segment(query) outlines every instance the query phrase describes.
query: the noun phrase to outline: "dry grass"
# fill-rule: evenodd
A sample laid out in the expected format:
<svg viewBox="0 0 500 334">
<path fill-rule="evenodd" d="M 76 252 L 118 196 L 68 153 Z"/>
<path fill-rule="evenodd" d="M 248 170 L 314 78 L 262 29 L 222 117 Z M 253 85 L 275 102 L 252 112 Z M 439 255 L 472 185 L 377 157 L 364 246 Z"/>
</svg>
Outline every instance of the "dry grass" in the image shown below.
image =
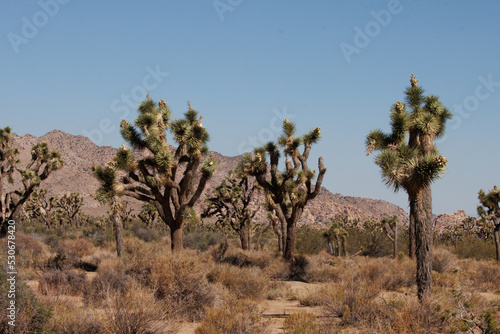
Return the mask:
<svg viewBox="0 0 500 334">
<path fill-rule="evenodd" d="M 267 296 L 270 286 L 270 279 L 264 275 L 262 270 L 256 267 L 242 268 L 223 263 L 215 266 L 212 269 L 207 275 L 208 281 L 211 283 L 219 283 L 228 289 L 230 293 L 234 295 L 238 298 L 250 298 L 256 300 L 260 300 Z"/>
<path fill-rule="evenodd" d="M 457 266 L 457 257 L 452 253 L 446 249 L 437 247 L 433 251 L 432 270 L 436 271 L 442 274 L 450 271 Z"/>
<path fill-rule="evenodd" d="M 261 316 L 261 312 L 256 303 L 246 300 L 239 300 L 231 298 L 222 306 L 208 310 L 207 315 L 195 332 L 197 334 L 215 334 L 228 333 L 265 334 L 270 333 L 268 326 L 268 322 Z"/>
</svg>

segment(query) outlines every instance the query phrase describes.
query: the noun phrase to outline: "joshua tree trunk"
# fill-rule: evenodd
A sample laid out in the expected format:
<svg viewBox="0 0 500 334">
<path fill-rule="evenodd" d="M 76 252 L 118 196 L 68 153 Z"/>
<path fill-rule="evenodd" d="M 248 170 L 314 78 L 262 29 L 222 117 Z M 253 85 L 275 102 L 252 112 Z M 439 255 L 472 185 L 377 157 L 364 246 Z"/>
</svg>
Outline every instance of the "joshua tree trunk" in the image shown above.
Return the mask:
<svg viewBox="0 0 500 334">
<path fill-rule="evenodd" d="M 295 244 L 295 222 L 292 220 L 288 221 L 287 222 L 286 237 L 286 241 L 284 251 L 284 258 L 287 260 L 291 260 L 294 254 Z"/>
<path fill-rule="evenodd" d="M 122 256 L 124 247 L 123 237 L 122 230 L 122 224 L 119 213 L 118 208 L 118 202 L 116 196 L 113 198 L 113 202 L 111 207 L 112 209 L 112 219 L 113 227 L 115 235 L 116 245 L 117 256 L 120 257 Z"/>
<path fill-rule="evenodd" d="M 413 211 L 415 219 L 416 250 L 417 266 L 417 282 L 418 296 L 419 300 L 423 300 L 431 292 L 432 279 L 431 275 L 432 265 L 432 240 L 433 236 L 432 215 L 432 199 L 430 187 L 426 187 L 419 191 L 410 201 L 410 210 Z"/>
<path fill-rule="evenodd" d="M 408 229 L 409 236 L 408 243 L 409 251 L 408 256 L 413 259 L 415 258 L 416 248 L 416 243 L 415 238 L 416 240 L 415 231 L 415 211 L 411 209 L 411 205 L 410 207 L 409 222 L 409 231 Z M 411 198 L 409 200 L 411 203 Z"/>
<path fill-rule="evenodd" d="M 496 248 L 496 261 L 499 261 L 500 263 L 500 222 L 496 221 L 495 222 L 494 237 Z"/>
<path fill-rule="evenodd" d="M 171 242 L 171 248 L 173 252 L 180 251 L 183 249 L 183 235 L 182 224 L 174 224 L 170 226 Z"/>
<path fill-rule="evenodd" d="M 396 258 L 397 256 L 398 239 L 398 235 L 397 226 L 396 224 L 394 231 L 394 235 L 393 248 L 393 258 Z"/>
<path fill-rule="evenodd" d="M 287 234 L 287 226 L 286 222 L 281 222 L 281 236 L 280 240 L 281 244 L 280 246 L 281 252 L 283 252 L 284 254 L 286 244 Z"/>
<path fill-rule="evenodd" d="M 249 248 L 249 233 L 248 229 L 246 225 L 243 225 L 238 231 L 238 236 L 239 234 L 241 244 L 241 248 L 244 250 L 248 250 Z"/>
</svg>

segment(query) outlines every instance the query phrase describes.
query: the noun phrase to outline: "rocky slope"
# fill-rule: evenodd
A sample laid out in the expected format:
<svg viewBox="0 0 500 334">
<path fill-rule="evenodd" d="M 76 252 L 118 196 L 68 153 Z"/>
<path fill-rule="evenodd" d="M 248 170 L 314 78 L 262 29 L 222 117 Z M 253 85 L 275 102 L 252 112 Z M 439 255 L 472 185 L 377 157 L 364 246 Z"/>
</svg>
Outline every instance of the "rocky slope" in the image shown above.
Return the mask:
<svg viewBox="0 0 500 334">
<path fill-rule="evenodd" d="M 85 213 L 98 215 L 105 212 L 106 208 L 99 207 L 98 203 L 89 196 L 98 188 L 98 182 L 91 176 L 91 169 L 92 163 L 99 164 L 104 164 L 115 155 L 116 150 L 108 146 L 97 146 L 89 139 L 83 136 L 72 135 L 59 130 L 54 130 L 39 138 L 28 134 L 21 137 L 15 135 L 12 144 L 20 148 L 21 154 L 21 162 L 28 163 L 31 147 L 36 143 L 42 141 L 48 141 L 51 148 L 59 150 L 65 161 L 65 167 L 53 173 L 44 183 L 42 187 L 48 188 L 51 194 L 60 194 L 70 192 L 78 192 L 83 195 L 85 203 Z M 309 203 L 304 212 L 300 223 L 310 225 L 323 226 L 327 225 L 332 217 L 340 213 L 348 214 L 352 218 L 357 218 L 362 221 L 370 219 L 380 219 L 385 216 L 398 215 L 403 223 L 408 223 L 408 216 L 403 209 L 386 201 L 346 196 L 339 194 L 334 194 L 323 188 L 319 196 Z M 219 169 L 209 183 L 206 192 L 218 185 L 230 169 L 234 167 L 242 156 L 230 157 L 224 156 L 216 152 L 212 152 L 219 162 Z M 262 208 L 256 218 L 260 220 L 265 219 L 265 214 Z M 139 209 L 139 203 L 130 200 L 135 208 Z"/>
</svg>

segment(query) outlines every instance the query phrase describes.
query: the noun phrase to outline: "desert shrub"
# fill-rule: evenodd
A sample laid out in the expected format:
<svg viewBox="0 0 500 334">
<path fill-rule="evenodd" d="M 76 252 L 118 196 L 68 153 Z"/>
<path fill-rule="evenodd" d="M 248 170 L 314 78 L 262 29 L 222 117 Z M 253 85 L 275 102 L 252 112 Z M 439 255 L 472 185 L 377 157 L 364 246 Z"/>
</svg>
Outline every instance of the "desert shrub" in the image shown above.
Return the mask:
<svg viewBox="0 0 500 334">
<path fill-rule="evenodd" d="M 59 246 L 67 252 L 70 253 L 74 253 L 78 257 L 82 257 L 90 255 L 95 251 L 94 245 L 87 239 L 83 238 L 78 238 L 74 239 L 64 239 L 59 242 Z"/>
<path fill-rule="evenodd" d="M 289 279 L 294 280 L 307 282 L 307 271 L 309 268 L 309 263 L 310 265 L 309 259 L 304 255 L 300 255 L 301 254 L 294 256 L 294 257 L 290 263 L 290 268 L 289 270 L 290 274 Z"/>
<path fill-rule="evenodd" d="M 231 265 L 241 267 L 258 267 L 264 269 L 272 263 L 274 259 L 270 253 L 261 251 L 257 251 L 243 250 L 239 248 L 233 247 L 229 247 L 229 249 L 225 252 L 223 256 L 219 261 L 219 262 L 231 264 Z"/>
<path fill-rule="evenodd" d="M 16 304 L 15 329 L 15 333 L 46 333 L 47 325 L 52 315 L 51 308 L 39 301 L 31 291 L 18 277 L 16 282 L 15 297 Z M 9 325 L 10 318 L 8 316 L 10 311 L 7 309 L 10 305 L 11 300 L 8 295 L 10 288 L 10 282 L 6 281 L 9 277 L 3 269 L 0 272 L 0 328 L 6 333 L 11 333 L 14 328 Z"/>
<path fill-rule="evenodd" d="M 457 257 L 451 252 L 444 248 L 437 247 L 433 250 L 432 259 L 432 270 L 433 270 L 441 274 L 451 271 L 455 267 L 457 263 Z"/>
<path fill-rule="evenodd" d="M 303 225 L 296 229 L 296 254 L 318 254 L 322 250 L 326 249 L 328 245 L 326 239 L 323 234 L 321 230 L 313 228 Z"/>
<path fill-rule="evenodd" d="M 343 325 L 348 325 L 356 323 L 364 323 L 372 321 L 376 316 L 378 307 L 374 304 L 374 299 L 381 291 L 380 286 L 369 281 L 365 278 L 361 276 L 355 277 L 355 274 L 351 274 L 350 277 L 342 277 L 339 283 L 331 285 L 331 295 L 334 297 L 326 303 L 325 308 L 330 314 L 336 317 L 340 317 Z"/>
<path fill-rule="evenodd" d="M 284 333 L 289 334 L 314 334 L 318 333 L 319 326 L 316 322 L 316 315 L 304 311 L 300 311 L 302 312 L 293 313 L 287 318 L 285 320 L 283 325 Z"/>
<path fill-rule="evenodd" d="M 155 289 L 155 296 L 159 299 L 164 301 L 166 308 L 173 312 L 175 311 L 178 316 L 190 320 L 200 320 L 205 314 L 206 308 L 213 306 L 219 301 L 219 292 L 217 286 L 210 284 L 206 277 L 208 266 L 199 259 L 193 252 L 184 251 L 178 252 L 174 255 L 166 254 L 156 258 L 151 269 L 151 273 L 147 277 L 147 284 Z"/>
<path fill-rule="evenodd" d="M 272 262 L 263 270 L 266 276 L 273 280 L 288 280 L 290 276 L 290 266 L 289 262 L 285 260 L 280 256 L 274 258 Z"/>
<path fill-rule="evenodd" d="M 452 248 L 454 253 L 461 259 L 472 258 L 478 260 L 486 260 L 495 258 L 495 247 L 494 243 L 490 240 L 485 240 L 480 238 L 476 236 L 468 236 L 461 240 L 457 241 L 456 245 Z"/>
<path fill-rule="evenodd" d="M 210 246 L 214 246 L 219 244 L 227 238 L 222 234 L 217 232 L 211 231 L 196 231 L 194 232 L 190 232 L 185 234 L 183 242 L 185 247 L 191 249 L 203 251 L 206 251 Z"/>
<path fill-rule="evenodd" d="M 289 290 L 288 289 L 284 283 L 285 282 L 279 281 L 270 281 L 269 283 L 269 287 L 267 291 L 266 299 L 271 300 L 276 300 L 286 296 L 287 295 Z"/>
<path fill-rule="evenodd" d="M 146 242 L 158 241 L 162 238 L 158 230 L 150 228 L 139 228 L 133 232 L 135 236 L 142 240 Z"/>
<path fill-rule="evenodd" d="M 75 253 L 70 253 L 59 247 L 56 254 L 48 259 L 45 266 L 47 269 L 60 270 L 69 270 L 73 268 L 78 267 L 78 263 L 80 262 L 80 258 L 77 257 Z"/>
<path fill-rule="evenodd" d="M 247 300 L 241 300 L 231 299 L 222 306 L 208 310 L 207 315 L 195 332 L 197 334 L 241 333 L 252 334 L 263 334 L 270 333 L 267 322 L 262 316 L 256 304 Z"/>
<path fill-rule="evenodd" d="M 107 332 L 117 334 L 142 334 L 171 333 L 175 333 L 171 315 L 165 312 L 162 304 L 154 297 L 154 293 L 146 289 L 138 287 L 134 287 L 125 294 L 114 294 L 109 297 L 109 307 L 105 313 L 105 325 Z"/>
<path fill-rule="evenodd" d="M 212 283 L 220 283 L 238 298 L 250 298 L 258 300 L 263 298 L 266 295 L 270 285 L 268 276 L 267 278 L 260 269 L 255 267 L 243 267 L 243 268 L 232 266 L 228 264 L 220 264 L 215 266 L 208 272 L 207 277 L 208 281 Z"/>
<path fill-rule="evenodd" d="M 50 294 L 61 295 L 61 294 L 76 295 L 82 292 L 85 288 L 87 282 L 84 273 L 77 273 L 72 270 L 61 271 L 63 270 L 51 270 L 43 273 L 42 277 L 38 279 L 39 285 L 38 287 L 40 292 L 44 295 Z"/>
<path fill-rule="evenodd" d="M 107 298 L 110 293 L 117 295 L 120 294 L 124 294 L 130 287 L 132 283 L 132 278 L 126 274 L 123 268 L 102 268 L 104 269 L 99 269 L 98 274 L 90 283 L 85 286 L 84 293 L 84 300 L 87 305 L 102 306 L 107 302 Z"/>
<path fill-rule="evenodd" d="M 496 292 L 500 291 L 499 283 L 500 281 L 500 264 L 496 262 L 492 261 L 480 261 L 477 266 L 477 270 L 474 276 L 474 280 L 477 285 L 489 287 Z"/>
<path fill-rule="evenodd" d="M 33 268 L 42 267 L 44 262 L 49 256 L 48 247 L 44 244 L 40 238 L 22 233 L 23 232 L 16 232 L 16 265 L 20 268 Z M 7 238 L 3 238 L 1 242 L 3 249 L 7 249 Z"/>
<path fill-rule="evenodd" d="M 334 284 L 327 284 L 316 288 L 310 289 L 302 293 L 300 293 L 296 296 L 301 306 L 324 306 L 328 304 L 332 300 L 336 298 L 338 291 Z"/>
<path fill-rule="evenodd" d="M 104 323 L 99 319 L 91 312 L 87 311 L 77 310 L 79 311 L 72 310 L 72 312 L 67 315 L 65 319 L 60 319 L 50 327 L 50 333 L 59 334 L 103 334 L 107 332 L 105 332 Z"/>
<path fill-rule="evenodd" d="M 324 252 L 320 252 L 320 254 L 313 256 L 309 257 L 309 264 L 306 268 L 306 272 L 305 277 L 306 281 L 310 283 L 315 282 L 331 282 L 338 281 L 339 277 L 339 270 L 335 264 L 341 261 L 341 260 L 334 258 Z"/>
<path fill-rule="evenodd" d="M 384 235 L 382 231 L 372 232 L 373 231 L 357 228 L 349 228 L 346 240 L 346 250 L 348 254 L 359 254 L 365 256 L 376 257 L 391 256 L 393 249 L 392 242 Z M 378 234 L 376 236 L 372 233 Z"/>
</svg>

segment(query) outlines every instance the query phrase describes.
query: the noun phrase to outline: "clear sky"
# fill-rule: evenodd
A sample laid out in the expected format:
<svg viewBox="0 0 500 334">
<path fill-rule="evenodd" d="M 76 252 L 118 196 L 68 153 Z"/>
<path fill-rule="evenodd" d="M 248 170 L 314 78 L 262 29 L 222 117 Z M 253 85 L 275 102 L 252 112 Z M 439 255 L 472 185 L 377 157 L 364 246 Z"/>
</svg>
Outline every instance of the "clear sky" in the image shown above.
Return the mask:
<svg viewBox="0 0 500 334">
<path fill-rule="evenodd" d="M 449 161 L 447 174 L 433 186 L 434 213 L 462 210 L 474 216 L 477 203 L 477 190 L 500 185 L 499 125 L 500 121 L 500 2 L 495 0 L 402 1 L 236 0 L 150 1 L 4 0 L 0 2 L 0 127 L 10 125 L 16 133 L 40 136 L 53 129 L 89 136 L 97 144 L 117 147 L 122 141 L 117 127 L 122 118 L 134 120 L 136 107 L 148 90 L 154 100 L 165 99 L 176 117 L 181 117 L 188 101 L 204 116 L 203 123 L 211 134 L 210 149 L 226 155 L 237 155 L 280 135 L 278 129 L 284 117 L 296 122 L 300 133 L 320 125 L 323 137 L 313 149 L 310 165 L 322 154 L 328 170 L 323 184 L 331 191 L 345 195 L 384 199 L 408 209 L 405 192 L 394 194 L 383 183 L 372 156 L 365 157 L 364 138 L 371 128 L 389 129 L 389 110 L 392 104 L 401 99 L 413 72 L 428 94 L 437 94 L 454 115 L 447 128 L 447 136 L 437 144 Z"/>
</svg>

